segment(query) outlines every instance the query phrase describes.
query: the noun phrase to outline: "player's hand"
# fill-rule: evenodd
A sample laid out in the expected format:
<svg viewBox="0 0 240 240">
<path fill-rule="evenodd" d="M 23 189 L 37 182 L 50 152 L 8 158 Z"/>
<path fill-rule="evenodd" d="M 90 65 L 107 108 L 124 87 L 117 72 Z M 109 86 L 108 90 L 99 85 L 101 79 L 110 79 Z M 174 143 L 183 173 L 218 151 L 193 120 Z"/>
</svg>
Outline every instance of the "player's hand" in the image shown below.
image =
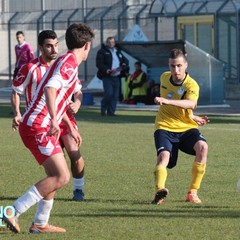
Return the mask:
<svg viewBox="0 0 240 240">
<path fill-rule="evenodd" d="M 18 115 L 14 117 L 12 121 L 12 127 L 13 131 L 17 131 L 20 123 L 21 117 L 21 115 Z"/>
<path fill-rule="evenodd" d="M 80 146 L 82 143 L 82 139 L 78 131 L 74 128 L 73 127 L 70 131 L 70 134 L 73 138 L 78 146 Z"/>
<path fill-rule="evenodd" d="M 70 103 L 68 108 L 69 110 L 72 114 L 76 114 L 78 111 L 81 105 L 80 101 L 75 101 L 77 102 L 72 102 Z"/>
<path fill-rule="evenodd" d="M 155 103 L 155 104 L 159 105 L 168 104 L 169 100 L 165 98 L 161 97 L 155 97 L 154 101 Z"/>
<path fill-rule="evenodd" d="M 209 116 L 201 116 L 193 115 L 193 117 L 192 117 L 195 122 L 200 126 L 204 126 L 208 124 L 210 121 L 208 117 Z"/>
<path fill-rule="evenodd" d="M 59 125 L 57 121 L 58 120 L 52 119 L 51 123 L 50 128 L 46 135 L 49 136 L 54 136 L 55 138 L 55 145 L 58 141 L 60 136 L 60 134 L 61 133 Z"/>
</svg>

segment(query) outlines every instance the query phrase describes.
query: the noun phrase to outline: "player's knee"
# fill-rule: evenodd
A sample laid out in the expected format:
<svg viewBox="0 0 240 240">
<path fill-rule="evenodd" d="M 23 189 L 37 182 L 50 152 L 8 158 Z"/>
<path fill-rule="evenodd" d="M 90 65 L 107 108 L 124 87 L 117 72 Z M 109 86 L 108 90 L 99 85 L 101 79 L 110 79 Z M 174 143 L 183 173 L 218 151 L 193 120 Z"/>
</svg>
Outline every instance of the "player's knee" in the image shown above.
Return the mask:
<svg viewBox="0 0 240 240">
<path fill-rule="evenodd" d="M 81 159 L 81 155 L 79 151 L 72 151 L 68 153 L 69 157 L 71 161 L 72 162 L 76 162 L 80 160 Z"/>
<path fill-rule="evenodd" d="M 194 150 L 195 150 L 197 159 L 199 159 L 203 161 L 204 162 L 206 162 L 208 151 L 208 145 L 207 143 L 203 141 L 199 141 L 198 144 L 195 145 Z"/>
<path fill-rule="evenodd" d="M 206 142 L 202 141 L 200 145 L 200 152 L 201 152 L 205 154 L 207 154 L 208 150 L 208 144 Z"/>
<path fill-rule="evenodd" d="M 203 141 L 198 141 L 195 145 L 194 147 L 195 151 L 201 151 L 199 152 L 208 151 L 208 146 L 207 142 Z"/>
<path fill-rule="evenodd" d="M 167 166 L 169 162 L 170 154 L 168 151 L 162 151 L 158 154 L 157 161 L 157 165 L 162 164 L 160 165 Z"/>
<path fill-rule="evenodd" d="M 71 173 L 67 172 L 62 174 L 58 177 L 57 182 L 57 188 L 59 189 L 63 187 L 69 183 L 70 179 L 70 174 Z"/>
</svg>

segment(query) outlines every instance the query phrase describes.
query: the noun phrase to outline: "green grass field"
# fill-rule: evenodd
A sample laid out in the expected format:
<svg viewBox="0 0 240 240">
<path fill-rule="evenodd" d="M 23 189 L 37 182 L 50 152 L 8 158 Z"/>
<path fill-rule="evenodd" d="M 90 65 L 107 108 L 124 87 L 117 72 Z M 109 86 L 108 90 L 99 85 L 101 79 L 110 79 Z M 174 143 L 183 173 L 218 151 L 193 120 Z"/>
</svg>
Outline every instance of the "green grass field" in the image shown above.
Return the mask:
<svg viewBox="0 0 240 240">
<path fill-rule="evenodd" d="M 193 157 L 185 154 L 180 154 L 177 167 L 168 172 L 167 186 L 170 194 L 163 205 L 157 206 L 150 204 L 154 194 L 154 183 L 153 174 L 156 158 L 153 136 L 155 112 L 141 111 L 117 111 L 118 117 L 101 117 L 98 110 L 82 108 L 77 116 L 78 124 L 83 140 L 81 151 L 85 159 L 86 167 L 85 181 L 86 179 L 85 191 L 86 201 L 79 203 L 71 201 L 72 195 L 72 187 L 71 183 L 57 193 L 51 216 L 50 223 L 68 229 L 66 234 L 30 235 L 28 229 L 33 219 L 36 207 L 32 208 L 20 217 L 21 234 L 14 234 L 2 227 L 0 233 L 0 240 L 57 239 L 83 240 L 88 239 L 148 239 L 188 240 L 217 239 L 231 240 L 240 238 L 239 222 L 240 218 L 240 194 L 235 186 L 239 177 L 239 151 L 240 117 L 223 117 L 211 116 L 209 124 L 201 129 L 209 144 L 209 153 L 207 169 L 199 194 L 203 202 L 203 205 L 195 205 L 184 202 L 190 181 Z M 21 142 L 18 132 L 12 132 L 11 127 L 12 116 L 8 114 L 11 110 L 9 105 L 0 104 L 0 168 L 1 172 L 0 187 L 0 206 L 10 205 L 32 185 L 44 176 L 44 172 Z"/>
</svg>

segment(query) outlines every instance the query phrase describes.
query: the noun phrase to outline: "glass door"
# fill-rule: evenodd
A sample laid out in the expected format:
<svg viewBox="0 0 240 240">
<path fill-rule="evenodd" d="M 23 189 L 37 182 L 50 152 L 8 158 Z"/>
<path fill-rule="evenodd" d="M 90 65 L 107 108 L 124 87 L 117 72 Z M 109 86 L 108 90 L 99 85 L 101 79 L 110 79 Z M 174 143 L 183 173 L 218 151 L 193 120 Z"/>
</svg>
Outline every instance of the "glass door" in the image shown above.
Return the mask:
<svg viewBox="0 0 240 240">
<path fill-rule="evenodd" d="M 214 55 L 214 17 L 212 16 L 191 16 L 189 17 L 178 17 L 178 38 L 181 39 L 186 40 L 198 47 L 204 51 L 212 55 Z"/>
</svg>

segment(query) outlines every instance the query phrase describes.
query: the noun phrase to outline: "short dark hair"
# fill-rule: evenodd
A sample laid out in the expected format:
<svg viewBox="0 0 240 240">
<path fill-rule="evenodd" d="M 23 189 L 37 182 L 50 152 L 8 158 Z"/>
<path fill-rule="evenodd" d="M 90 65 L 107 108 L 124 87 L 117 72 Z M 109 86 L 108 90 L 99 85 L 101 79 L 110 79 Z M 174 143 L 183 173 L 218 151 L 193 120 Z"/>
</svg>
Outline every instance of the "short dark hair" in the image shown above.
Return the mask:
<svg viewBox="0 0 240 240">
<path fill-rule="evenodd" d="M 39 33 L 38 38 L 38 44 L 42 46 L 44 42 L 45 39 L 53 39 L 53 40 L 57 38 L 57 34 L 52 30 L 43 30 L 43 31 Z"/>
<path fill-rule="evenodd" d="M 111 36 L 109 36 L 108 38 L 107 36 L 106 42 L 108 42 L 110 40 L 114 39 L 116 42 L 115 37 Z"/>
<path fill-rule="evenodd" d="M 66 31 L 65 37 L 67 48 L 70 50 L 72 50 L 76 48 L 82 48 L 86 43 L 91 41 L 94 36 L 94 34 L 91 28 L 85 24 L 79 23 L 72 23 L 74 24 L 70 25 Z"/>
<path fill-rule="evenodd" d="M 135 61 L 135 65 L 139 65 L 137 66 L 141 67 L 141 62 L 137 61 L 136 63 Z"/>
<path fill-rule="evenodd" d="M 175 49 L 177 48 L 173 49 L 172 49 L 170 53 L 169 58 L 174 59 L 175 59 L 179 57 L 183 57 L 186 62 L 187 60 L 187 58 L 183 51 L 180 49 Z"/>
<path fill-rule="evenodd" d="M 24 35 L 23 31 L 17 31 L 16 33 L 16 37 L 17 36 L 21 34 L 24 36 Z"/>
</svg>

